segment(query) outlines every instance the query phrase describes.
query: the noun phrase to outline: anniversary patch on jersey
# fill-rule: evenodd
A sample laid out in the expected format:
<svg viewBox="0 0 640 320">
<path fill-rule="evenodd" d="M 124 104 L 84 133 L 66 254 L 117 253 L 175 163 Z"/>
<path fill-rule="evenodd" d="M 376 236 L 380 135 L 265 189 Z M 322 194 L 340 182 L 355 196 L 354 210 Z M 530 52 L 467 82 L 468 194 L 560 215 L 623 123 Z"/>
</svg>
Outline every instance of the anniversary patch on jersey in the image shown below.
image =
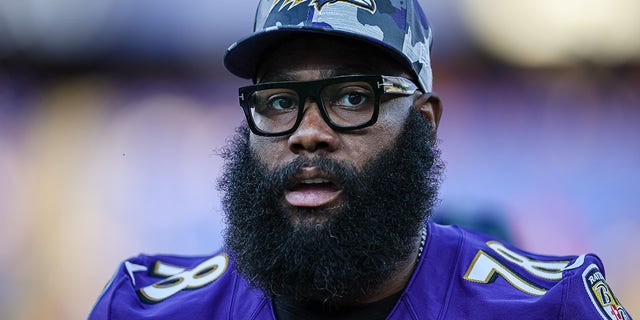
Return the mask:
<svg viewBox="0 0 640 320">
<path fill-rule="evenodd" d="M 350 4 L 367 10 L 373 13 L 376 11 L 376 5 L 375 0 L 311 0 L 310 6 L 314 5 L 317 11 L 321 11 L 324 6 L 328 4 L 332 4 L 340 2 Z M 287 11 L 298 5 L 307 2 L 307 0 L 274 0 L 271 9 L 275 8 L 277 4 L 281 3 L 281 4 L 278 10 L 280 11 L 288 5 Z"/>
<path fill-rule="evenodd" d="M 595 264 L 592 264 L 586 268 L 582 275 L 584 286 L 594 306 L 605 320 L 630 320 L 631 318 L 614 294 L 606 282 L 604 277 L 598 268 Z"/>
</svg>

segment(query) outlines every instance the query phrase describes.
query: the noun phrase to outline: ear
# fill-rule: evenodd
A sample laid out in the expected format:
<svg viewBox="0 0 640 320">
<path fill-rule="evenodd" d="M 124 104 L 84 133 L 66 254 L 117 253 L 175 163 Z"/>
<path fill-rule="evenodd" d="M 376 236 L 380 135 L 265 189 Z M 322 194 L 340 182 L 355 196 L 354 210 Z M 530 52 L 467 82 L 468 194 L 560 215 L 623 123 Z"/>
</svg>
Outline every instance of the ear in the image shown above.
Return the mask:
<svg viewBox="0 0 640 320">
<path fill-rule="evenodd" d="M 439 124 L 442 113 L 442 104 L 440 99 L 435 93 L 432 92 L 428 93 L 418 93 L 420 94 L 414 98 L 413 107 L 418 111 L 437 129 Z"/>
</svg>

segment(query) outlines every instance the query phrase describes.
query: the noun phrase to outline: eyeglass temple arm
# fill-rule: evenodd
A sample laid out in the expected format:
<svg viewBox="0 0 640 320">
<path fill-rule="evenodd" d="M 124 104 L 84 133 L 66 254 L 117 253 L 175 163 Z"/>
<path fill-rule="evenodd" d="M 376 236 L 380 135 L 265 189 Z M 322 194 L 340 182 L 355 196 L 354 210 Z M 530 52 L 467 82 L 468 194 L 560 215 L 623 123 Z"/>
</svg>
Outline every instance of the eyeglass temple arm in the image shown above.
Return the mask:
<svg viewBox="0 0 640 320">
<path fill-rule="evenodd" d="M 383 87 L 383 92 L 389 94 L 401 94 L 408 95 L 412 94 L 419 89 L 412 81 L 402 77 L 388 76 L 382 76 L 382 82 L 377 82 L 378 88 Z"/>
</svg>

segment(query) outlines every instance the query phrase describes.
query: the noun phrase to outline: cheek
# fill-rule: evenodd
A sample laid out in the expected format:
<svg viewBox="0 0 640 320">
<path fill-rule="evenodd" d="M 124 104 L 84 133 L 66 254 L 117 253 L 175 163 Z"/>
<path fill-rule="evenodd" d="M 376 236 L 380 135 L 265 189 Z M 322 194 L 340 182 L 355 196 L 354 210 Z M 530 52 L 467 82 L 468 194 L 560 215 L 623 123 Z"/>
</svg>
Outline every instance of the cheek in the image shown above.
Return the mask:
<svg viewBox="0 0 640 320">
<path fill-rule="evenodd" d="M 356 160 L 356 165 L 360 168 L 378 155 L 383 151 L 392 148 L 404 126 L 409 109 L 405 106 L 398 107 L 390 106 L 390 108 L 381 108 L 377 123 L 369 128 L 364 135 L 356 136 L 351 136 L 345 139 L 350 141 L 346 143 L 350 149 L 351 157 Z"/>
<path fill-rule="evenodd" d="M 252 153 L 262 165 L 264 165 L 270 170 L 274 170 L 280 162 L 282 156 L 286 150 L 286 140 L 284 142 L 277 138 L 262 137 L 251 134 L 249 140 L 250 149 Z"/>
<path fill-rule="evenodd" d="M 388 104 L 381 108 L 377 123 L 375 124 L 380 126 L 376 131 L 384 135 L 384 137 L 379 137 L 382 141 L 391 140 L 393 143 L 404 127 L 407 118 L 411 107 L 403 104 L 397 103 L 395 104 Z M 402 100 L 401 98 L 396 100 Z"/>
</svg>

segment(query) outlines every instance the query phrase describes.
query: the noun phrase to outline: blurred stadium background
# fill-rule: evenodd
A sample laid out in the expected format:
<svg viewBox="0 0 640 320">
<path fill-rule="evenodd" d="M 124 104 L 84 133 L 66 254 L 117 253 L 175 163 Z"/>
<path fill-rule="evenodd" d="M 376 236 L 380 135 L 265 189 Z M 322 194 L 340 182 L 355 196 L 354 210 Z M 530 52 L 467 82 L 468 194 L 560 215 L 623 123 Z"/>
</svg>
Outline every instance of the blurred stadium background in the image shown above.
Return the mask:
<svg viewBox="0 0 640 320">
<path fill-rule="evenodd" d="M 83 319 L 121 259 L 141 253 L 209 254 L 220 246 L 223 226 L 216 183 L 221 165 L 217 152 L 243 118 L 236 101 L 236 87 L 248 82 L 236 79 L 224 70 L 221 60 L 227 45 L 250 32 L 256 0 L 95 0 L 0 0 L 0 243 L 0 319 Z M 640 2 L 633 0 L 583 1 L 421 0 L 435 31 L 433 58 L 436 90 L 444 101 L 445 110 L 440 129 L 441 145 L 448 167 L 437 218 L 496 231 L 513 242 L 531 251 L 560 254 L 594 252 L 604 260 L 609 281 L 618 297 L 635 317 L 640 316 L 640 277 L 636 274 L 640 258 L 640 125 Z"/>
</svg>

